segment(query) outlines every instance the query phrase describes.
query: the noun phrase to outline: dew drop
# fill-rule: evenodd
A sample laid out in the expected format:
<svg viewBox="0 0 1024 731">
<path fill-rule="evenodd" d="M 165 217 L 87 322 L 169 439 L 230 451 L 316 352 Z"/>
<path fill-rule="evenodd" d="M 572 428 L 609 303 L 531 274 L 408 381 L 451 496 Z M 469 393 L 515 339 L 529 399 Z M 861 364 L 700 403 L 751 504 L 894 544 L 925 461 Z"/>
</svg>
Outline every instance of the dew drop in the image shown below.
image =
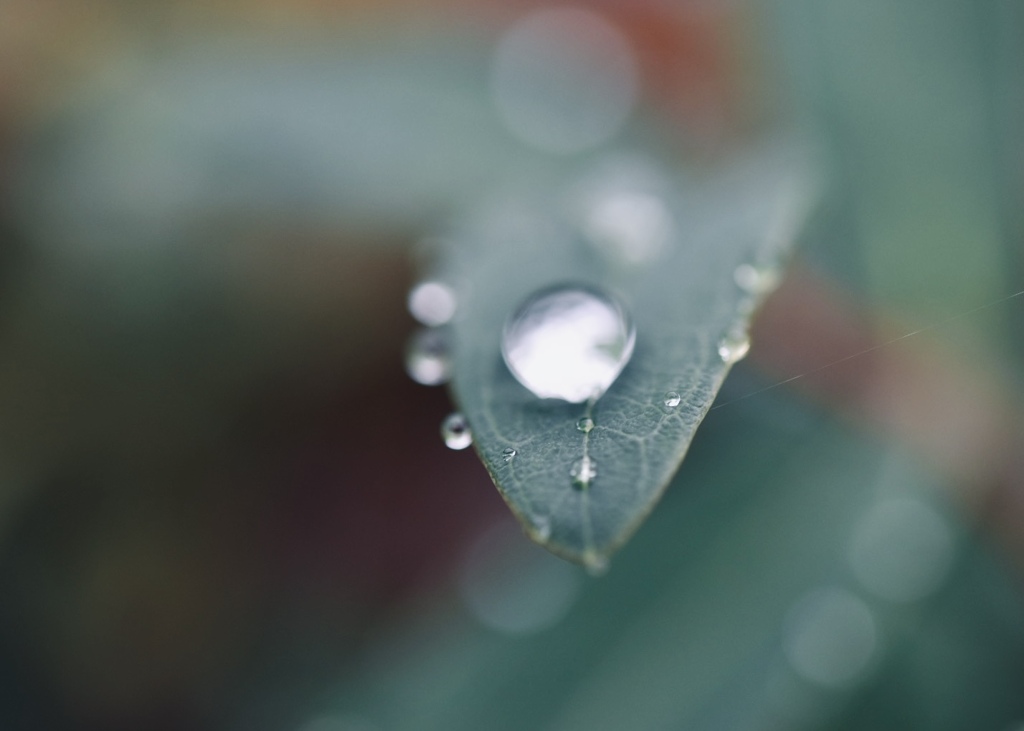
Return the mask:
<svg viewBox="0 0 1024 731">
<path fill-rule="evenodd" d="M 511 447 L 503 449 L 502 458 L 505 463 L 510 463 L 518 454 L 517 450 Z"/>
<path fill-rule="evenodd" d="M 588 551 L 583 556 L 584 567 L 588 574 L 595 577 L 599 577 L 605 575 L 609 568 L 609 561 L 607 557 L 592 551 Z"/>
<path fill-rule="evenodd" d="M 587 488 L 597 475 L 596 464 L 589 456 L 585 456 L 573 464 L 570 470 L 570 474 L 574 485 L 583 489 Z"/>
<path fill-rule="evenodd" d="M 747 263 L 738 266 L 734 271 L 734 280 L 738 287 L 750 294 L 761 295 L 771 292 L 778 286 L 781 278 L 778 268 L 767 265 L 755 265 Z"/>
<path fill-rule="evenodd" d="M 451 320 L 456 310 L 456 298 L 451 288 L 442 283 L 434 281 L 425 281 L 417 285 L 410 291 L 407 302 L 410 313 L 421 323 L 428 326 L 437 326 L 445 324 Z"/>
<path fill-rule="evenodd" d="M 727 334 L 720 342 L 718 346 L 718 354 L 725 363 L 729 364 L 733 364 L 739 361 L 746 356 L 750 348 L 750 340 L 748 335 L 741 331 L 734 331 Z"/>
<path fill-rule="evenodd" d="M 408 374 L 417 383 L 430 386 L 439 385 L 448 381 L 451 373 L 451 362 L 447 338 L 441 330 L 432 329 L 422 329 L 411 336 L 407 345 L 405 355 L 405 367 Z"/>
<path fill-rule="evenodd" d="M 588 417 L 583 417 L 577 422 L 576 427 L 578 431 L 588 434 L 594 427 L 594 422 L 592 418 Z"/>
<path fill-rule="evenodd" d="M 668 391 L 664 397 L 664 404 L 666 408 L 671 409 L 678 407 L 681 402 L 681 398 L 680 394 L 674 391 Z"/>
<path fill-rule="evenodd" d="M 598 398 L 610 387 L 632 356 L 636 333 L 635 328 L 624 307 L 608 295 L 590 286 L 562 285 L 541 290 L 530 297 L 507 319 L 502 338 L 502 352 L 506 365 L 521 384 L 539 398 L 556 398 L 575 403 Z"/>
<path fill-rule="evenodd" d="M 472 443 L 472 434 L 468 424 L 464 416 L 460 413 L 456 412 L 448 416 L 442 423 L 441 432 L 442 436 L 447 447 L 454 450 L 461 450 L 469 447 Z"/>
</svg>

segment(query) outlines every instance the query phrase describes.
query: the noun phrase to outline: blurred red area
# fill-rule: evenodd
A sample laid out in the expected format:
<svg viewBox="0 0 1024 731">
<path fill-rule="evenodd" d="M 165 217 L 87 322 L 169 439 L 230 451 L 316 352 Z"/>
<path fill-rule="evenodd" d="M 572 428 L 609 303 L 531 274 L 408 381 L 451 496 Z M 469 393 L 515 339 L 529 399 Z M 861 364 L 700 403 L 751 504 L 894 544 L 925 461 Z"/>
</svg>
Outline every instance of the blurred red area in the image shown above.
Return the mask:
<svg viewBox="0 0 1024 731">
<path fill-rule="evenodd" d="M 754 322 L 752 362 L 769 378 L 786 387 L 799 389 L 865 430 L 911 447 L 928 466 L 947 478 L 957 502 L 1024 568 L 1024 545 L 1018 528 L 1024 521 L 1024 468 L 1020 456 L 1024 451 L 1024 412 L 1006 375 L 994 365 L 998 360 L 974 353 L 969 358 L 938 339 L 943 321 L 913 328 L 893 314 L 870 311 L 837 284 L 808 269 L 795 266 Z"/>
</svg>

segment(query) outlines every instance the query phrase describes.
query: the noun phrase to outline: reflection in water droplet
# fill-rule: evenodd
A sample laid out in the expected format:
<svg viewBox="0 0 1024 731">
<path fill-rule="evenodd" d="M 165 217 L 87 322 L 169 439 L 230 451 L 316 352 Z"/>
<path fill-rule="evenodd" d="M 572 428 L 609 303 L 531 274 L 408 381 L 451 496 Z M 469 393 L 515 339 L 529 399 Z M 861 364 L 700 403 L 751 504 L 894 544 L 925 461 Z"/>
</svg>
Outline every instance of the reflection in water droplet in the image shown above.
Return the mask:
<svg viewBox="0 0 1024 731">
<path fill-rule="evenodd" d="M 472 443 L 472 434 L 468 424 L 465 418 L 462 414 L 456 412 L 450 415 L 442 422 L 441 433 L 445 443 L 448 447 L 454 450 L 461 450 L 469 447 Z"/>
<path fill-rule="evenodd" d="M 534 11 L 512 26 L 502 38 L 496 50 L 492 76 L 492 91 L 495 104 L 508 129 L 525 143 L 543 151 L 564 154 L 574 153 L 595 147 L 614 136 L 625 123 L 635 103 L 638 84 L 637 64 L 628 40 L 617 28 L 595 12 L 582 8 L 562 7 Z"/>
<path fill-rule="evenodd" d="M 570 475 L 575 486 L 582 488 L 587 488 L 597 475 L 596 465 L 595 461 L 588 456 L 584 456 L 573 464 L 570 470 Z"/>
<path fill-rule="evenodd" d="M 746 356 L 750 348 L 750 341 L 749 337 L 745 332 L 739 331 L 732 331 L 725 336 L 720 342 L 718 346 L 718 354 L 725 363 L 729 364 L 733 364 L 739 361 Z"/>
<path fill-rule="evenodd" d="M 405 367 L 408 374 L 413 380 L 421 384 L 430 386 L 444 383 L 450 378 L 451 364 L 447 336 L 439 329 L 422 329 L 410 336 L 405 355 Z"/>
<path fill-rule="evenodd" d="M 592 551 L 588 551 L 583 555 L 584 567 L 588 574 L 595 577 L 604 576 L 607 572 L 610 566 L 607 556 L 596 553 Z"/>
<path fill-rule="evenodd" d="M 577 571 L 568 563 L 554 556 L 525 538 L 516 526 L 508 522 L 495 526 L 474 543 L 467 555 L 458 580 L 459 593 L 472 615 L 484 626 L 499 632 L 521 635 L 541 631 L 554 625 L 564 617 L 578 594 L 582 581 Z"/>
<path fill-rule="evenodd" d="M 517 450 L 511 447 L 503 449 L 502 455 L 503 461 L 507 463 L 511 462 L 518 454 Z"/>
<path fill-rule="evenodd" d="M 679 393 L 672 391 L 670 391 L 665 394 L 664 401 L 664 405 L 669 409 L 673 409 L 679 406 L 681 402 L 681 397 Z"/>
<path fill-rule="evenodd" d="M 598 398 L 610 387 L 632 356 L 636 333 L 632 322 L 622 306 L 608 295 L 590 287 L 563 285 L 542 290 L 529 298 L 506 322 L 502 339 L 502 352 L 507 366 L 520 383 L 540 398 L 556 398 L 575 403 Z"/>
<path fill-rule="evenodd" d="M 426 281 L 417 285 L 410 291 L 407 302 L 410 313 L 421 323 L 428 326 L 437 326 L 445 324 L 450 321 L 456 311 L 456 298 L 453 291 L 447 286 L 439 282 L 433 281 Z"/>
<path fill-rule="evenodd" d="M 589 433 L 594 427 L 594 422 L 592 418 L 588 417 L 583 417 L 577 422 L 576 427 L 578 431 L 585 433 Z"/>
<path fill-rule="evenodd" d="M 630 265 L 648 264 L 658 259 L 666 252 L 674 226 L 672 215 L 661 197 L 649 193 L 630 191 L 618 191 L 604 194 L 592 203 L 584 221 L 584 232 L 597 249 L 610 259 Z"/>
<path fill-rule="evenodd" d="M 881 598 L 895 602 L 909 602 L 922 599 L 939 587 L 948 572 L 953 556 L 953 542 L 950 529 L 940 513 L 921 500 L 910 498 L 890 498 L 877 503 L 858 524 L 853 536 L 849 553 L 849 560 L 854 573 L 868 591 Z"/>
<path fill-rule="evenodd" d="M 757 266 L 745 263 L 738 266 L 734 271 L 734 281 L 740 288 L 750 294 L 757 295 L 762 295 L 772 291 L 778 286 L 781 278 L 779 270 L 775 267 L 765 265 Z"/>
<path fill-rule="evenodd" d="M 877 642 L 876 622 L 870 610 L 864 602 L 849 591 L 839 588 L 821 588 L 808 593 L 793 607 L 787 619 L 783 640 L 785 652 L 791 664 L 798 674 L 810 682 L 829 687 L 841 687 L 847 685 L 863 672 L 875 651 Z"/>
</svg>

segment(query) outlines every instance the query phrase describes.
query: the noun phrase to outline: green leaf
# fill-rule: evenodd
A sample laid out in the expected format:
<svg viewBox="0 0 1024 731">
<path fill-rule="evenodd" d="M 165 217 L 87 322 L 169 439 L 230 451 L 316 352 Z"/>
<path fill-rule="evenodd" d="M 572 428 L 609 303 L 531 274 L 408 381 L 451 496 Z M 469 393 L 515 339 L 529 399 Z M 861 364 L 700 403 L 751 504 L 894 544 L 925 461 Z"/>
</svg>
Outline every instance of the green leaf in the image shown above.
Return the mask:
<svg viewBox="0 0 1024 731">
<path fill-rule="evenodd" d="M 742 338 L 766 288 L 738 286 L 735 270 L 775 280 L 814 195 L 807 161 L 794 145 L 775 142 L 694 178 L 623 174 L 608 176 L 605 162 L 565 177 L 537 175 L 480 205 L 445 239 L 434 275 L 454 287 L 460 307 L 453 323 L 453 397 L 471 425 L 476 450 L 501 493 L 530 537 L 559 555 L 600 571 L 610 554 L 630 536 L 653 507 L 681 463 L 697 427 L 707 413 L 730 366 L 718 353 L 723 340 Z M 592 405 L 537 398 L 512 376 L 501 356 L 501 334 L 507 317 L 535 290 L 565 282 L 589 284 L 616 294 L 631 314 L 638 332 L 633 357 L 610 389 Z M 670 212 L 671 234 L 663 255 L 645 263 L 632 262 L 619 249 L 595 246 L 593 230 L 587 230 L 587 192 L 608 182 L 658 197 Z M 586 454 L 596 466 L 596 476 L 586 488 L 575 487 L 569 470 Z M 589 415 L 595 424 L 589 434 L 576 429 L 579 418 Z M 665 402 L 678 393 L 678 406 Z"/>
</svg>

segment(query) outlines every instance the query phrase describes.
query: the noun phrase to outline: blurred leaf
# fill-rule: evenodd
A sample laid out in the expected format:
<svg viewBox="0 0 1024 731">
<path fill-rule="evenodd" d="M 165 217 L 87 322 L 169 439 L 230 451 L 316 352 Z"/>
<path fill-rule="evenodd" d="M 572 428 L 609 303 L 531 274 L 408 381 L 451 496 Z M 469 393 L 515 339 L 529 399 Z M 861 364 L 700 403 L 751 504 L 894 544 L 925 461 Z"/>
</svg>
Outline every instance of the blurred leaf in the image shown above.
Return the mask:
<svg viewBox="0 0 1024 731">
<path fill-rule="evenodd" d="M 455 596 L 434 597 L 392 630 L 388 640 L 330 700 L 333 709 L 373 720 L 377 727 L 395 731 L 551 729 L 578 731 L 684 729 L 961 729 L 984 717 L 986 728 L 1008 728 L 1021 711 L 1020 681 L 1024 666 L 1021 600 L 985 549 L 966 540 L 965 527 L 935 493 L 941 484 L 907 453 L 858 436 L 839 421 L 778 389 L 713 413 L 660 508 L 602 581 L 586 582 L 570 610 L 556 626 L 526 635 L 495 630 L 468 604 L 460 611 Z M 945 583 L 923 602 L 904 604 L 876 600 L 851 573 L 847 550 L 860 525 L 878 504 L 895 498 L 921 500 L 944 515 L 957 552 Z M 842 690 L 809 682 L 791 664 L 786 648 L 792 607 L 821 586 L 854 592 L 869 607 L 879 632 L 873 661 Z M 523 574 L 503 574 L 507 591 L 528 592 Z M 844 724 L 841 719 L 873 709 L 879 714 L 867 722 Z M 898 551 L 918 555 L 911 543 L 900 540 Z"/>
<path fill-rule="evenodd" d="M 766 275 L 760 284 L 775 278 L 807 209 L 813 187 L 805 160 L 792 145 L 775 142 L 697 180 L 669 181 L 661 197 L 671 214 L 672 230 L 665 255 L 643 265 L 630 264 L 597 248 L 573 206 L 588 177 L 539 185 L 533 180 L 527 192 L 511 193 L 484 207 L 454 233 L 442 255 L 438 275 L 455 286 L 460 311 L 452 327 L 455 346 L 452 390 L 473 431 L 475 447 L 498 488 L 531 537 L 562 556 L 600 570 L 610 553 L 627 539 L 655 504 L 682 460 L 698 425 L 706 414 L 730 366 L 718 352 L 723 339 L 743 336 L 766 286 L 739 287 L 734 273 L 742 264 Z M 536 397 L 516 381 L 501 359 L 501 336 L 506 318 L 534 291 L 566 282 L 592 285 L 617 294 L 635 322 L 637 332 L 634 356 L 607 393 L 592 406 Z M 570 470 L 586 455 L 596 467 L 596 478 L 585 488 L 574 487 Z M 577 421 L 588 414 L 596 425 L 586 434 L 577 429 Z M 670 392 L 680 395 L 677 406 L 667 404 Z"/>
</svg>

